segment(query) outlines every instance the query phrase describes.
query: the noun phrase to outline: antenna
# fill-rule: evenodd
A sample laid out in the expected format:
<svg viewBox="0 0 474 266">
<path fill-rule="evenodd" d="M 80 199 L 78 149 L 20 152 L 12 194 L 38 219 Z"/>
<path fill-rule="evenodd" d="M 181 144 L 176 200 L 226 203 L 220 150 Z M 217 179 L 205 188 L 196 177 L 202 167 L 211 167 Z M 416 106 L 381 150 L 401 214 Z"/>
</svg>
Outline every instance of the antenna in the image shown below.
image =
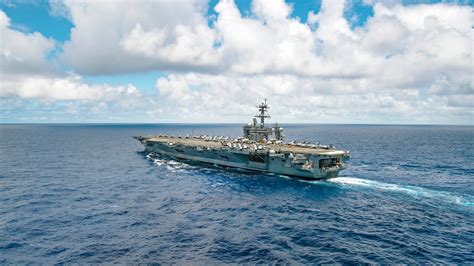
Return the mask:
<svg viewBox="0 0 474 266">
<path fill-rule="evenodd" d="M 270 118 L 270 116 L 268 113 L 268 109 L 270 108 L 267 104 L 267 99 L 265 99 L 259 106 L 255 106 L 259 109 L 259 113 L 256 115 L 255 116 L 256 118 L 260 118 L 261 123 L 260 126 L 261 127 L 263 128 L 264 126 L 264 122 L 265 118 Z"/>
</svg>

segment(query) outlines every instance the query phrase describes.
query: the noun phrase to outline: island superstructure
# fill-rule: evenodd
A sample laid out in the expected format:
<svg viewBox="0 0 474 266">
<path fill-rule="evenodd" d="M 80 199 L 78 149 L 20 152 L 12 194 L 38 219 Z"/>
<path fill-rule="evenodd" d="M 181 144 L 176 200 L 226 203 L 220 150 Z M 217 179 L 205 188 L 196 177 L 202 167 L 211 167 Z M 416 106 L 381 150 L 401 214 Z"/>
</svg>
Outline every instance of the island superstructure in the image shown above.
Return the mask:
<svg viewBox="0 0 474 266">
<path fill-rule="evenodd" d="M 283 128 L 277 123 L 270 127 L 266 126 L 265 119 L 270 117 L 268 111 L 269 107 L 266 100 L 257 106 L 259 112 L 254 117 L 253 122 L 243 126 L 243 137 L 234 138 L 219 136 L 200 135 L 174 136 L 168 135 L 138 136 L 134 137 L 145 146 L 145 151 L 153 157 L 161 155 L 171 156 L 176 158 L 224 166 L 297 177 L 307 179 L 324 179 L 337 177 L 339 172 L 346 168 L 346 163 L 349 158 L 349 152 L 335 149 L 332 145 L 311 144 L 306 142 L 284 142 Z"/>
</svg>

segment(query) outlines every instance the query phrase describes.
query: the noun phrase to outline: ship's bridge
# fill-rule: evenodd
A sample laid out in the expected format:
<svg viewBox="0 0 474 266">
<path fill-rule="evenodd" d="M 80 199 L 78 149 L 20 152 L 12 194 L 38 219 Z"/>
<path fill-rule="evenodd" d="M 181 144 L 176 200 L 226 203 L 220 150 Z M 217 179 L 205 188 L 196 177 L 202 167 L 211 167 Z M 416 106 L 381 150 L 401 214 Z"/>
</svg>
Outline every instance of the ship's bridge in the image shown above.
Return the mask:
<svg viewBox="0 0 474 266">
<path fill-rule="evenodd" d="M 243 126 L 243 133 L 244 137 L 257 142 L 263 142 L 269 140 L 269 136 L 274 135 L 274 140 L 283 140 L 283 128 L 280 127 L 278 123 L 275 123 L 273 127 L 265 127 L 265 118 L 271 118 L 268 112 L 269 106 L 266 99 L 260 105 L 256 106 L 259 111 L 254 117 L 253 122 Z M 256 122 L 258 117 L 260 119 L 260 123 Z"/>
</svg>

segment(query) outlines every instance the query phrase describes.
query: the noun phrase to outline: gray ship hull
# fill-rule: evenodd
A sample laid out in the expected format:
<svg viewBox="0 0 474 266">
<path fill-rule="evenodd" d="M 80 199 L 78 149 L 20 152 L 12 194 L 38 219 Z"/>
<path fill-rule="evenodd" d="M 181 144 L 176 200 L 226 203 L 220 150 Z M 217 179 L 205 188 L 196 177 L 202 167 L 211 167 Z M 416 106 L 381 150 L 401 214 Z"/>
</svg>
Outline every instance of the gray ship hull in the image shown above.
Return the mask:
<svg viewBox="0 0 474 266">
<path fill-rule="evenodd" d="M 337 177 L 340 170 L 345 169 L 344 164 L 340 163 L 326 167 L 308 167 L 308 165 L 295 162 L 294 158 L 288 157 L 288 154 L 271 154 L 267 152 L 253 152 L 246 150 L 218 149 L 212 149 L 173 144 L 155 141 L 145 141 L 146 152 L 153 154 L 160 154 L 177 158 L 229 167 L 276 174 L 292 176 L 307 179 L 324 179 Z M 311 165 L 317 165 L 321 156 L 313 154 L 309 160 L 314 163 Z M 337 155 L 323 155 L 324 159 L 327 160 L 328 156 L 336 158 L 341 157 Z"/>
</svg>

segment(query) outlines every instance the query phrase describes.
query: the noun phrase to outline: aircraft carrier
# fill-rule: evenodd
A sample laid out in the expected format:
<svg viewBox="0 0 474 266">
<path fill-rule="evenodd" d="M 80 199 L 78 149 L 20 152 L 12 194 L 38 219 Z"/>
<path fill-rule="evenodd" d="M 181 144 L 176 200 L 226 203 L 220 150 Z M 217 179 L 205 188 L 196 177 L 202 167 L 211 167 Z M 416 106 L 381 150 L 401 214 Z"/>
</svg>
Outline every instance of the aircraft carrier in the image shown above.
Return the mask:
<svg viewBox="0 0 474 266">
<path fill-rule="evenodd" d="M 141 136 L 135 136 L 145 147 L 145 151 L 153 157 L 165 155 L 181 159 L 189 160 L 223 166 L 290 176 L 306 179 L 325 179 L 337 177 L 339 172 L 344 169 L 349 158 L 349 152 L 336 149 L 332 146 L 293 141 L 289 142 L 284 142 L 283 128 L 277 123 L 267 128 L 264 120 L 271 117 L 268 113 L 269 107 L 266 100 L 257 106 L 259 112 L 254 118 L 252 123 L 243 126 L 243 136 L 233 139 L 229 137 L 202 135 L 173 136 L 167 135 Z"/>
</svg>

